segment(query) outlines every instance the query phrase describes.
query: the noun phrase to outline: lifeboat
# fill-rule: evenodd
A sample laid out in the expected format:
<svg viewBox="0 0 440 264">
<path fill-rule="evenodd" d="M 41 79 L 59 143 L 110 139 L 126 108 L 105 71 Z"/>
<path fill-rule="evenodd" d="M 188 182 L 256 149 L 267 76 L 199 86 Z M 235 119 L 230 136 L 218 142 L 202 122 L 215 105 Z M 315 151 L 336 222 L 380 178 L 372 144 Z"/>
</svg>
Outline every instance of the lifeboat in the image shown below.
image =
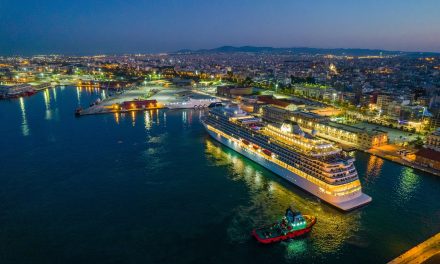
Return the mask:
<svg viewBox="0 0 440 264">
<path fill-rule="evenodd" d="M 264 149 L 263 152 L 265 154 L 268 156 L 271 156 L 272 154 L 272 152 L 266 149 Z"/>
</svg>

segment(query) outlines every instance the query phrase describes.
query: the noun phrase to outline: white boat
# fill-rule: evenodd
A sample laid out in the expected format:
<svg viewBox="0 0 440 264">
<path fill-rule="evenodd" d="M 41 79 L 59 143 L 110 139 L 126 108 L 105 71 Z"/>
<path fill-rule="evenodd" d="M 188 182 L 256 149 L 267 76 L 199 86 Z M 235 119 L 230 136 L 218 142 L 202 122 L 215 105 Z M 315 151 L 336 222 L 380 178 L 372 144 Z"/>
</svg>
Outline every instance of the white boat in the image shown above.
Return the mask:
<svg viewBox="0 0 440 264">
<path fill-rule="evenodd" d="M 238 108 L 222 107 L 212 108 L 203 123 L 211 137 L 230 148 L 268 169 L 290 182 L 330 204 L 344 211 L 348 211 L 364 205 L 372 201 L 371 197 L 362 192 L 361 184 L 354 163 L 354 158 L 346 155 L 332 143 L 302 132 L 299 126 L 291 121 L 279 125 L 263 123 L 259 118 L 248 114 Z"/>
<path fill-rule="evenodd" d="M 214 98 L 202 98 L 198 99 L 190 97 L 185 97 L 184 99 L 178 100 L 166 103 L 165 106 L 170 109 L 193 109 L 206 108 L 219 103 L 221 102 L 218 99 Z"/>
</svg>

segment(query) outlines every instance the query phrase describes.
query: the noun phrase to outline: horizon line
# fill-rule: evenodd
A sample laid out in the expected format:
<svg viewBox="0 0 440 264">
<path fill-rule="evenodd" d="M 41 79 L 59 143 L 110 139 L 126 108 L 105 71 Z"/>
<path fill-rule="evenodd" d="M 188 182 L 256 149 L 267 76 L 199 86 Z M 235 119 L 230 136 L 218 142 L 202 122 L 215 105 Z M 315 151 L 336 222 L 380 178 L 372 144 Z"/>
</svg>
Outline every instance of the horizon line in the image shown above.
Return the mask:
<svg viewBox="0 0 440 264">
<path fill-rule="evenodd" d="M 423 51 L 401 50 L 397 50 L 377 48 L 352 48 L 354 47 L 346 48 L 341 47 L 335 48 L 330 48 L 303 46 L 278 47 L 276 46 L 265 46 L 243 45 L 222 45 L 212 48 L 198 48 L 194 49 L 186 48 L 182 48 L 174 51 L 138 52 L 133 51 L 131 52 L 106 52 L 86 53 L 88 52 L 80 53 L 68 53 L 70 52 L 62 53 L 55 52 L 53 53 L 29 53 L 28 55 L 20 54 L 0 54 L 0 57 L 8 57 L 21 56 L 25 57 L 40 56 L 59 55 L 66 56 L 87 56 L 110 55 L 151 55 L 168 54 L 172 54 L 179 53 L 183 51 L 192 52 L 206 51 L 210 51 L 226 47 L 237 48 L 244 48 L 248 47 L 253 48 L 258 48 L 283 49 L 305 49 L 328 50 L 355 50 L 376 51 L 396 53 L 405 53 L 414 54 L 421 53 L 419 54 L 427 53 L 440 55 L 440 51 Z"/>
</svg>

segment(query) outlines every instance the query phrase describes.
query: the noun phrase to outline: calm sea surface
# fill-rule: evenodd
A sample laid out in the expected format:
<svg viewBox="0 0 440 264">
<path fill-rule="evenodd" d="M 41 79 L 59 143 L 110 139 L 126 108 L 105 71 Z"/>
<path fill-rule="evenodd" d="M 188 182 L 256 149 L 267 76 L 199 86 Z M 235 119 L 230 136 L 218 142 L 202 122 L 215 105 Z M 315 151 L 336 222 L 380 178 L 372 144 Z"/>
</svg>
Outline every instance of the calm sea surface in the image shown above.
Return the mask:
<svg viewBox="0 0 440 264">
<path fill-rule="evenodd" d="M 362 153 L 356 153 L 356 164 L 365 192 L 374 198 L 370 205 L 350 213 L 342 213 L 286 182 L 269 171 L 209 138 L 200 123 L 204 111 L 152 111 L 134 114 L 100 115 L 75 118 L 73 112 L 78 104 L 86 106 L 95 99 L 102 96 L 102 92 L 68 87 L 59 87 L 28 98 L 0 102 L 0 263 L 385 263 L 411 247 L 440 231 L 440 178 L 408 168 Z M 292 203 L 304 213 L 317 215 L 318 221 L 310 235 L 302 239 L 266 246 L 259 245 L 250 236 L 251 229 L 277 220 Z"/>
</svg>

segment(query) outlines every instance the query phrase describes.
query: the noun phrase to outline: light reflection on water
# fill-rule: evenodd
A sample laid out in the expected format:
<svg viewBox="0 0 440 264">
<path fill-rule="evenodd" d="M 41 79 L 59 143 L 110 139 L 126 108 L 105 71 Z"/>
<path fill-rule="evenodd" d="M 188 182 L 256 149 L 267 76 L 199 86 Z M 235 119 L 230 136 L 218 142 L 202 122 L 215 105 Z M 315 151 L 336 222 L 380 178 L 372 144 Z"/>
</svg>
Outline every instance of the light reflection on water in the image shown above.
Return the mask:
<svg viewBox="0 0 440 264">
<path fill-rule="evenodd" d="M 402 172 L 400 177 L 400 181 L 398 186 L 397 193 L 399 196 L 400 200 L 405 201 L 407 201 L 412 198 L 414 194 L 418 187 L 420 180 L 419 176 L 414 173 L 414 169 L 407 167 L 402 167 Z"/>
<path fill-rule="evenodd" d="M 116 112 L 114 114 L 115 123 L 119 125 L 120 114 Z"/>
<path fill-rule="evenodd" d="M 45 118 L 46 120 L 50 120 L 52 119 L 52 115 L 51 104 L 50 106 L 51 100 L 50 93 L 48 89 L 45 89 L 43 93 L 44 100 L 46 109 L 45 114 Z"/>
<path fill-rule="evenodd" d="M 170 163 L 164 158 L 167 154 L 167 150 L 164 146 L 164 142 L 168 139 L 168 133 L 163 133 L 157 136 L 152 136 L 148 135 L 146 140 L 147 146 L 146 150 L 142 152 L 142 155 L 145 160 L 148 160 L 148 163 L 146 163 L 146 169 L 156 171 L 161 169 Z"/>
<path fill-rule="evenodd" d="M 57 100 L 57 90 L 56 92 L 57 88 L 52 88 L 53 92 L 53 96 L 55 103 Z"/>
<path fill-rule="evenodd" d="M 151 119 L 151 115 L 150 111 L 145 111 L 144 114 L 144 120 L 145 126 L 145 130 L 147 130 L 147 131 L 151 129 L 152 125 Z"/>
<path fill-rule="evenodd" d="M 187 111 L 182 111 L 182 123 L 185 124 L 187 123 Z"/>
<path fill-rule="evenodd" d="M 188 124 L 191 125 L 193 120 L 192 121 L 194 110 L 190 110 L 188 111 L 184 111 L 188 113 L 189 113 L 188 118 Z"/>
<path fill-rule="evenodd" d="M 230 150 L 216 142 L 207 139 L 205 143 L 208 159 L 212 162 L 212 166 L 229 166 L 231 180 L 244 182 L 249 190 L 249 204 L 239 206 L 235 211 L 234 219 L 228 231 L 231 240 L 238 242 L 243 242 L 247 240 L 249 231 L 253 228 L 267 224 L 277 220 L 282 215 L 288 206 L 293 205 L 303 213 L 317 216 L 318 221 L 308 238 L 284 242 L 287 259 L 298 253 L 307 250 L 308 243 L 312 243 L 312 248 L 317 249 L 317 254 L 335 253 L 349 240 L 362 240 L 359 236 L 361 215 L 359 211 L 348 213 L 343 213 L 323 203 L 318 199 L 295 188 L 287 182 L 277 178 L 273 174 L 232 150 Z M 349 243 L 357 243 L 352 241 Z"/>
<path fill-rule="evenodd" d="M 167 119 L 167 117 L 166 112 L 163 112 L 163 119 L 164 127 L 166 127 Z"/>
<path fill-rule="evenodd" d="M 81 89 L 82 91 L 81 87 L 77 86 L 76 88 L 77 100 L 77 105 L 81 105 Z"/>
<path fill-rule="evenodd" d="M 375 182 L 374 181 L 375 179 L 380 176 L 384 162 L 384 160 L 383 159 L 373 155 L 371 155 L 368 160 L 366 172 L 366 174 L 364 178 L 367 183 Z"/>
<path fill-rule="evenodd" d="M 293 240 L 286 243 L 284 244 L 286 244 L 285 251 L 286 249 L 285 257 L 288 259 L 293 259 L 297 257 L 297 255 L 303 255 L 308 252 L 309 248 L 307 247 L 309 247 L 305 239 L 299 239 L 297 240 Z"/>
<path fill-rule="evenodd" d="M 19 100 L 20 104 L 21 114 L 22 118 L 22 122 L 21 127 L 23 136 L 29 136 L 30 132 L 27 120 L 26 113 L 25 105 L 24 100 L 21 96 Z"/>
<path fill-rule="evenodd" d="M 156 117 L 156 121 L 158 126 L 160 124 L 159 111 L 159 109 L 156 109 L 155 111 Z"/>
<path fill-rule="evenodd" d="M 135 111 L 132 111 L 130 112 L 132 121 L 132 126 L 134 127 L 136 123 L 136 115 Z"/>
</svg>

